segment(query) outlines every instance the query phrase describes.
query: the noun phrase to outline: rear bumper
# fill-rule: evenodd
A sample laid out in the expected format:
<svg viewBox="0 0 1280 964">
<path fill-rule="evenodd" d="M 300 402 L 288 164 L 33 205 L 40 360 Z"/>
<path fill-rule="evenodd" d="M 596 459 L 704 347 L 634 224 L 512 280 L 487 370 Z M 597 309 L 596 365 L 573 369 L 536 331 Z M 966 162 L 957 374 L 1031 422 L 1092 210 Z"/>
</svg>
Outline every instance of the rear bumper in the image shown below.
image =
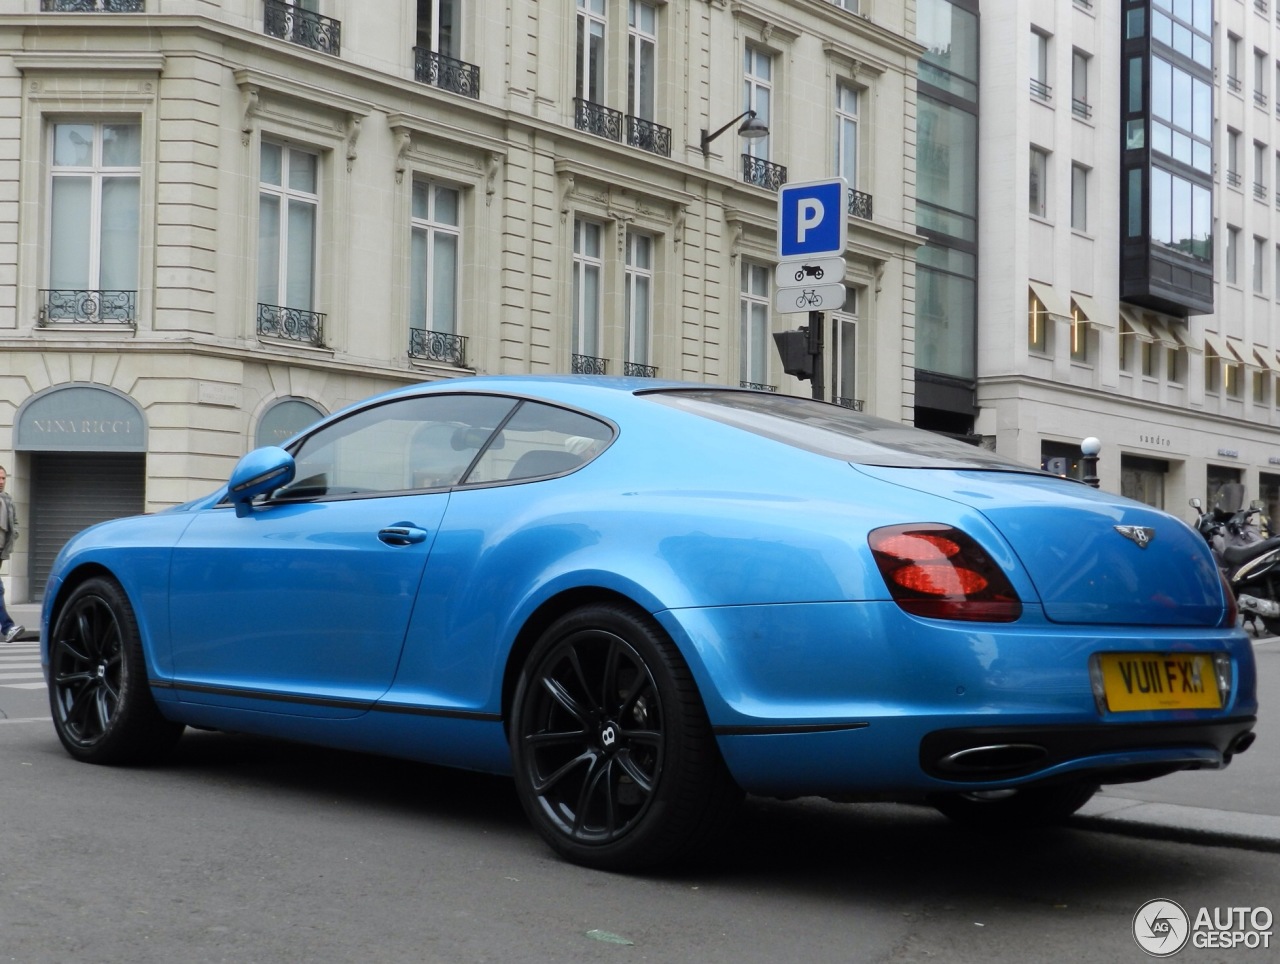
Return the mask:
<svg viewBox="0 0 1280 964">
<path fill-rule="evenodd" d="M 1152 759 L 1145 765 L 1140 758 L 1160 750 L 1195 750 L 1196 759 L 1209 760 L 1202 752 L 1210 749 L 1220 760 L 1218 767 L 1228 764 L 1233 755 L 1251 746 L 1256 717 L 1244 716 L 1226 719 L 1155 723 L 1088 725 L 967 727 L 939 730 L 927 734 L 920 742 L 919 763 L 925 774 L 942 780 L 976 782 L 1026 777 L 1086 758 L 1111 758 L 1114 762 L 1114 772 L 1100 771 L 1100 782 L 1129 782 L 1166 772 L 1173 761 Z"/>
</svg>

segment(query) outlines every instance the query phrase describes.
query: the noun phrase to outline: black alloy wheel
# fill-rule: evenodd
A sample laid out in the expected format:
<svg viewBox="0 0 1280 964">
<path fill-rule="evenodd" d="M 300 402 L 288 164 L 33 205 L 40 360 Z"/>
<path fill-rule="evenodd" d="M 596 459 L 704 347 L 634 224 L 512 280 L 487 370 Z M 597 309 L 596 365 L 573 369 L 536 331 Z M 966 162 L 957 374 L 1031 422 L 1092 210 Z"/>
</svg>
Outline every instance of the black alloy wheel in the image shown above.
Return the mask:
<svg viewBox="0 0 1280 964">
<path fill-rule="evenodd" d="M 620 605 L 587 606 L 557 621 L 539 640 L 524 667 L 514 699 L 510 734 L 517 790 L 530 820 L 555 850 L 572 861 L 601 869 L 634 870 L 663 864 L 692 855 L 708 845 L 741 795 L 725 768 L 692 677 L 673 645 L 648 618 Z"/>
<path fill-rule="evenodd" d="M 62 744 L 73 757 L 91 763 L 130 763 L 151 761 L 171 747 L 181 734 L 184 726 L 163 719 L 150 692 L 136 619 L 123 589 L 112 579 L 97 576 L 77 587 L 59 612 L 51 634 L 49 650 L 49 694 L 54 725 Z"/>
</svg>

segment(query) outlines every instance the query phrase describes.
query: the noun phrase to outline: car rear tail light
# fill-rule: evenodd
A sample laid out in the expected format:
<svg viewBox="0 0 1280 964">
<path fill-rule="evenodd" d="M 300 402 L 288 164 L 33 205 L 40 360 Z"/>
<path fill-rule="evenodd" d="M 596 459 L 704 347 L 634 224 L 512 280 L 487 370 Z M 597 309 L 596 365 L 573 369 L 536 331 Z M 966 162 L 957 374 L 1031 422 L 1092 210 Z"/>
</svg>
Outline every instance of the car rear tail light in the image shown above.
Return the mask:
<svg viewBox="0 0 1280 964">
<path fill-rule="evenodd" d="M 868 540 L 876 562 L 893 598 L 904 611 L 919 616 L 942 619 L 1001 622 L 1012 622 L 1020 617 L 1023 605 L 1004 572 L 972 538 L 953 527 L 936 523 L 920 523 L 884 527 L 871 531 Z"/>
</svg>

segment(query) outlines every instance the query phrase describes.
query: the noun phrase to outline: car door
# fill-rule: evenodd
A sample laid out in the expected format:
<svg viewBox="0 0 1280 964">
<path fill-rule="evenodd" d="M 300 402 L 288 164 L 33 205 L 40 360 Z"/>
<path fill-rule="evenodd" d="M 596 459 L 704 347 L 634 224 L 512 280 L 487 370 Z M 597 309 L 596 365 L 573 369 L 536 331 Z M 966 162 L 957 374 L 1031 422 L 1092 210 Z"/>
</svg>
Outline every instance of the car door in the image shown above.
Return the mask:
<svg viewBox="0 0 1280 964">
<path fill-rule="evenodd" d="M 459 395 L 414 396 L 372 405 L 320 427 L 294 448 L 295 479 L 241 516 L 229 505 L 205 510 L 187 528 L 174 551 L 170 599 L 175 686 L 180 699 L 303 715 L 338 717 L 359 715 L 388 688 L 395 674 L 426 562 L 448 503 L 450 491 L 515 403 L 497 396 Z"/>
</svg>

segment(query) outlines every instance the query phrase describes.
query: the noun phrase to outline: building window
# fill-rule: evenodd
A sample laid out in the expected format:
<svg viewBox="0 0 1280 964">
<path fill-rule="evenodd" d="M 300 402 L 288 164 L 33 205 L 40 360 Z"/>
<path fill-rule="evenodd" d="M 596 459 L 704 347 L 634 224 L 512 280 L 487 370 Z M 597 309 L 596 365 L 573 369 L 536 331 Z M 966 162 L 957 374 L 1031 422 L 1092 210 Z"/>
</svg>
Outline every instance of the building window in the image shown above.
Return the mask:
<svg viewBox="0 0 1280 964">
<path fill-rule="evenodd" d="M 740 378 L 742 383 L 753 386 L 766 386 L 768 381 L 770 338 L 770 270 L 762 265 L 743 259 L 741 274 L 740 313 Z"/>
<path fill-rule="evenodd" d="M 1254 67 L 1253 98 L 1256 105 L 1262 107 L 1266 107 L 1268 102 L 1266 90 L 1266 82 L 1269 66 L 1269 56 L 1263 51 L 1255 49 L 1254 54 Z"/>
<path fill-rule="evenodd" d="M 460 238 L 460 194 L 456 189 L 427 181 L 414 181 L 411 204 L 411 259 L 410 326 L 424 331 L 445 334 L 457 334 L 459 254 Z"/>
<path fill-rule="evenodd" d="M 259 228 L 258 303 L 267 306 L 275 306 L 309 313 L 314 309 L 317 242 L 319 157 L 297 148 L 263 141 L 261 147 Z"/>
<path fill-rule="evenodd" d="M 1243 392 L 1243 365 L 1236 363 L 1229 362 L 1223 365 L 1225 395 L 1232 399 L 1241 399 Z"/>
<path fill-rule="evenodd" d="M 1269 405 L 1272 376 L 1269 370 L 1263 369 L 1252 372 L 1252 399 L 1255 404 L 1262 406 Z"/>
<path fill-rule="evenodd" d="M 1231 186 L 1238 187 L 1242 182 L 1240 170 L 1240 132 L 1229 128 L 1227 139 L 1227 183 Z"/>
<path fill-rule="evenodd" d="M 1219 393 L 1221 388 L 1222 360 L 1213 347 L 1206 344 L 1204 355 L 1204 387 L 1206 393 L 1215 395 Z"/>
<path fill-rule="evenodd" d="M 1274 249 L 1273 272 L 1273 297 L 1280 302 L 1280 244 L 1277 244 Z"/>
<path fill-rule="evenodd" d="M 858 119 L 859 95 L 856 89 L 844 83 L 837 83 L 836 92 L 836 162 L 835 169 L 839 175 L 845 178 L 850 188 L 856 188 L 858 184 Z"/>
<path fill-rule="evenodd" d="M 1267 190 L 1265 182 L 1265 175 L 1268 158 L 1267 145 L 1254 141 L 1254 173 L 1253 190 L 1255 198 L 1264 201 L 1268 200 Z"/>
<path fill-rule="evenodd" d="M 1186 366 L 1186 353 L 1184 348 L 1167 347 L 1166 352 L 1166 369 L 1165 376 L 1167 381 L 1172 384 L 1179 385 L 1184 381 Z"/>
<path fill-rule="evenodd" d="M 1160 509 L 1165 508 L 1165 479 L 1168 472 L 1168 462 L 1123 454 L 1121 454 L 1121 493 L 1124 497 L 1139 501 Z"/>
<path fill-rule="evenodd" d="M 1226 281 L 1231 284 L 1238 284 L 1238 256 L 1240 229 L 1229 226 L 1227 232 L 1225 255 L 1225 267 Z"/>
<path fill-rule="evenodd" d="M 575 357 L 574 371 L 583 371 L 603 374 L 601 351 L 601 339 L 603 308 L 603 226 L 594 222 L 575 217 L 572 277 L 573 312 L 572 325 L 572 351 Z"/>
<path fill-rule="evenodd" d="M 628 11 L 628 114 L 649 121 L 655 120 L 656 60 L 657 32 L 657 7 L 639 0 L 629 0 Z"/>
<path fill-rule="evenodd" d="M 773 88 L 773 58 L 767 53 L 749 45 L 744 48 L 744 93 L 743 110 L 754 110 L 758 119 L 768 126 L 772 126 L 771 115 L 771 104 Z M 770 156 L 770 136 L 745 139 L 745 150 L 751 157 L 767 160 Z"/>
<path fill-rule="evenodd" d="M 1265 268 L 1264 261 L 1265 257 L 1266 239 L 1255 236 L 1253 240 L 1252 279 L 1252 288 L 1255 293 L 1262 295 L 1265 291 Z"/>
<path fill-rule="evenodd" d="M 1139 347 L 1141 363 L 1140 367 L 1142 376 L 1149 378 L 1157 377 L 1158 354 L 1155 343 L 1150 340 L 1142 340 Z"/>
<path fill-rule="evenodd" d="M 1070 356 L 1072 361 L 1085 364 L 1089 359 L 1089 320 L 1077 303 L 1073 300 L 1071 304 L 1071 341 Z"/>
<path fill-rule="evenodd" d="M 654 289 L 654 238 L 646 233 L 628 230 L 626 242 L 625 278 L 625 360 L 628 371 L 623 374 L 655 375 L 656 371 L 651 371 L 651 343 Z"/>
<path fill-rule="evenodd" d="M 1033 28 L 1031 34 L 1031 65 L 1032 73 L 1030 81 L 1030 90 L 1032 97 L 1045 102 L 1050 101 L 1052 94 L 1052 89 L 1049 83 L 1049 36 Z"/>
<path fill-rule="evenodd" d="M 1131 358 L 1134 344 L 1136 340 L 1136 333 L 1128 323 L 1122 320 L 1120 324 L 1118 344 L 1118 364 L 1121 372 L 1128 372 L 1131 364 Z"/>
<path fill-rule="evenodd" d="M 605 10 L 605 0 L 577 0 L 576 67 L 576 96 L 590 103 L 599 105 L 604 103 L 605 93 L 605 35 L 607 24 Z"/>
<path fill-rule="evenodd" d="M 1049 336 L 1048 331 L 1049 319 L 1048 310 L 1044 304 L 1032 290 L 1029 294 L 1028 321 L 1028 345 L 1031 350 L 1042 353 L 1047 353 L 1049 349 Z"/>
<path fill-rule="evenodd" d="M 1029 213 L 1034 216 L 1042 218 L 1047 217 L 1048 171 L 1048 153 L 1041 149 L 1032 146 L 1030 150 L 1029 188 Z"/>
<path fill-rule="evenodd" d="M 139 284 L 141 125 L 135 121 L 71 121 L 52 124 L 49 257 L 49 294 L 44 316 L 52 320 L 135 322 L 136 293 Z"/>
<path fill-rule="evenodd" d="M 856 288 L 848 288 L 843 309 L 833 315 L 831 325 L 831 354 L 833 371 L 832 400 L 847 407 L 862 411 L 865 401 L 858 395 L 857 362 L 858 292 Z"/>
<path fill-rule="evenodd" d="M 1071 200 L 1071 227 L 1078 231 L 1085 232 L 1088 228 L 1088 168 L 1078 164 L 1073 164 L 1072 169 Z"/>
<path fill-rule="evenodd" d="M 1227 86 L 1231 91 L 1238 92 L 1243 88 L 1240 78 L 1241 38 L 1234 35 L 1229 34 L 1228 39 L 1226 71 L 1227 69 Z"/>
<path fill-rule="evenodd" d="M 1212 173 L 1213 116 L 1213 91 L 1210 83 L 1162 57 L 1153 55 L 1151 59 L 1151 148 L 1208 175 Z"/>
<path fill-rule="evenodd" d="M 417 46 L 456 59 L 461 58 L 461 31 L 460 0 L 417 0 Z"/>
<path fill-rule="evenodd" d="M 1072 64 L 1072 110 L 1074 115 L 1086 119 L 1091 118 L 1091 107 L 1089 99 L 1089 89 L 1088 78 L 1090 58 L 1088 54 L 1074 50 Z"/>
</svg>

